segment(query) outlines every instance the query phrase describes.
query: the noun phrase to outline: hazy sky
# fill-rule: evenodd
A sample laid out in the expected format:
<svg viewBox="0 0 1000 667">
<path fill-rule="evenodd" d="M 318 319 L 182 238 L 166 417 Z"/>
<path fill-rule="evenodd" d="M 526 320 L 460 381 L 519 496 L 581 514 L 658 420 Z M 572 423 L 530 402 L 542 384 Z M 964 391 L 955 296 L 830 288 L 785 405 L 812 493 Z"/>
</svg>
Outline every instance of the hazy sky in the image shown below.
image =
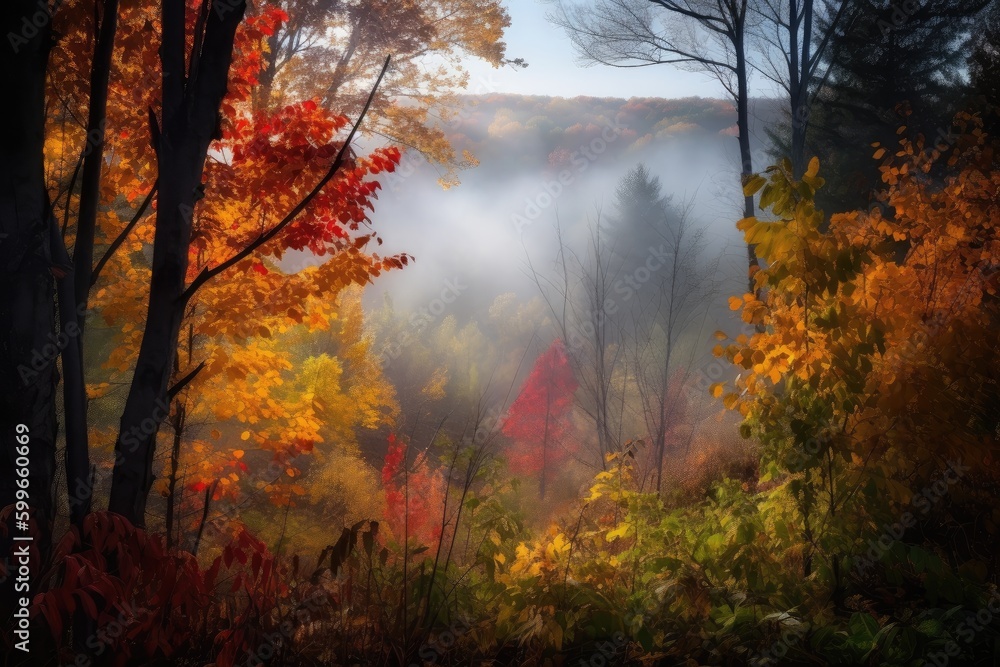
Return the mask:
<svg viewBox="0 0 1000 667">
<path fill-rule="evenodd" d="M 601 97 L 652 97 L 675 98 L 694 96 L 723 98 L 727 95 L 714 78 L 700 73 L 679 70 L 670 64 L 635 68 L 618 68 L 600 65 L 584 67 L 580 64 L 572 44 L 564 32 L 546 19 L 546 14 L 555 11 L 556 5 L 542 0 L 507 0 L 505 4 L 511 17 L 511 24 L 505 35 L 508 58 L 524 58 L 530 65 L 525 69 L 507 67 L 497 70 L 481 62 L 468 63 L 471 76 L 468 94 L 509 93 L 571 97 L 582 95 Z M 759 77 L 751 83 L 752 94 L 773 94 L 769 85 Z"/>
</svg>

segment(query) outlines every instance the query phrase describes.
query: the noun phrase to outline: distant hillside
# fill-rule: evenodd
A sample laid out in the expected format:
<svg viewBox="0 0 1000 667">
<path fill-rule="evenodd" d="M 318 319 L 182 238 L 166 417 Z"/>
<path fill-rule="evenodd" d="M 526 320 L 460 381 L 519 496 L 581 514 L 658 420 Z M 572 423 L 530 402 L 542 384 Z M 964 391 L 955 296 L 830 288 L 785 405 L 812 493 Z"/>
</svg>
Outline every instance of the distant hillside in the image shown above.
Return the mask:
<svg viewBox="0 0 1000 667">
<path fill-rule="evenodd" d="M 574 152 L 593 147 L 608 152 L 611 157 L 644 151 L 655 145 L 686 137 L 736 136 L 735 106 L 729 101 L 696 97 L 679 99 L 641 98 L 630 99 L 585 97 L 567 98 L 497 94 L 481 96 L 464 96 L 465 105 L 448 127 L 450 138 L 457 147 L 469 150 L 483 163 L 501 163 L 513 171 L 568 165 Z M 764 99 L 753 102 L 754 124 L 760 127 L 779 118 L 781 104 L 775 100 Z M 609 128 L 616 128 L 621 131 L 609 142 Z M 762 130 L 756 138 L 759 142 L 763 137 Z"/>
</svg>

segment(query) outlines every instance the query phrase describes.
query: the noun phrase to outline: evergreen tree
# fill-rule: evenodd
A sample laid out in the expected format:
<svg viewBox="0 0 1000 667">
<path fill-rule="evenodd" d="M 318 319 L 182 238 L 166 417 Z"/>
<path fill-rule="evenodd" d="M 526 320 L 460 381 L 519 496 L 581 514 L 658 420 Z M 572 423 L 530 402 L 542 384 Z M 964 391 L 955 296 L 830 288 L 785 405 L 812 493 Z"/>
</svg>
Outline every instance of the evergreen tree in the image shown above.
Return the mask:
<svg viewBox="0 0 1000 667">
<path fill-rule="evenodd" d="M 671 203 L 671 197 L 663 195 L 660 180 L 650 172 L 643 163 L 639 163 L 621 178 L 615 193 L 614 212 L 606 229 L 614 239 L 615 251 L 625 259 L 633 259 L 636 254 L 642 256 L 654 242 L 662 244 L 664 229 L 677 222 L 678 216 Z"/>
<path fill-rule="evenodd" d="M 896 146 L 898 128 L 905 125 L 910 134 L 923 133 L 931 145 L 940 131 L 946 137 L 952 116 L 963 105 L 969 84 L 962 70 L 976 20 L 990 0 L 931 0 L 901 3 L 891 0 L 851 0 L 850 18 L 832 33 L 832 41 L 825 53 L 829 63 L 829 77 L 810 113 L 807 153 L 820 157 L 827 183 L 816 202 L 827 211 L 869 207 L 881 185 L 878 163 L 871 158 L 875 141 L 890 148 Z M 831 16 L 842 0 L 825 0 L 825 16 Z M 772 137 L 781 148 L 780 135 Z"/>
<path fill-rule="evenodd" d="M 993 136 L 1000 134 L 1000 3 L 994 3 L 984 14 L 973 37 L 972 51 L 967 60 L 971 85 L 972 107 L 983 112 L 986 130 Z"/>
<path fill-rule="evenodd" d="M 629 284 L 619 283 L 620 290 L 627 289 L 630 299 L 634 297 L 637 301 L 635 312 L 652 313 L 650 302 L 658 298 L 658 288 L 635 289 L 636 282 L 634 274 L 638 271 L 640 279 L 645 276 L 642 269 L 649 259 L 673 254 L 673 247 L 678 241 L 678 230 L 682 229 L 684 223 L 680 212 L 672 203 L 672 197 L 663 194 L 660 179 L 651 173 L 644 164 L 640 163 L 631 169 L 620 179 L 615 193 L 614 209 L 603 232 L 617 261 L 613 263 L 619 274 L 614 282 L 622 281 L 630 275 L 633 279 Z"/>
</svg>

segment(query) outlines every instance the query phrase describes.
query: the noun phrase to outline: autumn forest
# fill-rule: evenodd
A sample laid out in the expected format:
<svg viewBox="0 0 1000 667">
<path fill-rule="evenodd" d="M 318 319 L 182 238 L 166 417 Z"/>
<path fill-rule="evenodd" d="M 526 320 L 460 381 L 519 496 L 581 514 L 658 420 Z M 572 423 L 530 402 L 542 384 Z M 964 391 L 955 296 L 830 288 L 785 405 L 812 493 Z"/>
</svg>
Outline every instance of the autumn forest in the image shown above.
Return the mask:
<svg viewBox="0 0 1000 667">
<path fill-rule="evenodd" d="M 14 666 L 686 666 L 847 665 L 921 667 L 1000 665 L 1000 2 L 973 0 L 5 0 L 0 14 L 0 524 L 0 664 Z"/>
</svg>

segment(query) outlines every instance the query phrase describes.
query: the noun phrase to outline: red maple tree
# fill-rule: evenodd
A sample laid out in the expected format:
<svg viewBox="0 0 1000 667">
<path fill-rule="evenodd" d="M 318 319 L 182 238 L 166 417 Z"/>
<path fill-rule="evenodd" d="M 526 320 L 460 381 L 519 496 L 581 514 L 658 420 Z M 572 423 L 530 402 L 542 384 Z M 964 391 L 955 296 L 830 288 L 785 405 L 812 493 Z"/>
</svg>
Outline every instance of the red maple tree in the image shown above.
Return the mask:
<svg viewBox="0 0 1000 667">
<path fill-rule="evenodd" d="M 394 536 L 402 543 L 413 537 L 419 544 L 436 548 L 442 536 L 441 516 L 445 501 L 445 480 L 439 471 L 431 469 L 425 452 L 420 452 L 412 462 L 407 462 L 407 444 L 397 439 L 394 433 L 389 435 L 389 445 L 382 470 L 382 480 L 386 499 L 385 518 Z"/>
<path fill-rule="evenodd" d="M 540 494 L 544 499 L 547 477 L 551 468 L 566 459 L 577 448 L 577 443 L 569 437 L 571 430 L 570 416 L 574 393 L 578 385 L 568 361 L 563 341 L 557 338 L 537 359 L 528 378 L 510 409 L 502 429 L 504 434 L 513 441 L 507 453 L 508 464 L 512 473 L 529 475 L 540 473 Z"/>
</svg>

